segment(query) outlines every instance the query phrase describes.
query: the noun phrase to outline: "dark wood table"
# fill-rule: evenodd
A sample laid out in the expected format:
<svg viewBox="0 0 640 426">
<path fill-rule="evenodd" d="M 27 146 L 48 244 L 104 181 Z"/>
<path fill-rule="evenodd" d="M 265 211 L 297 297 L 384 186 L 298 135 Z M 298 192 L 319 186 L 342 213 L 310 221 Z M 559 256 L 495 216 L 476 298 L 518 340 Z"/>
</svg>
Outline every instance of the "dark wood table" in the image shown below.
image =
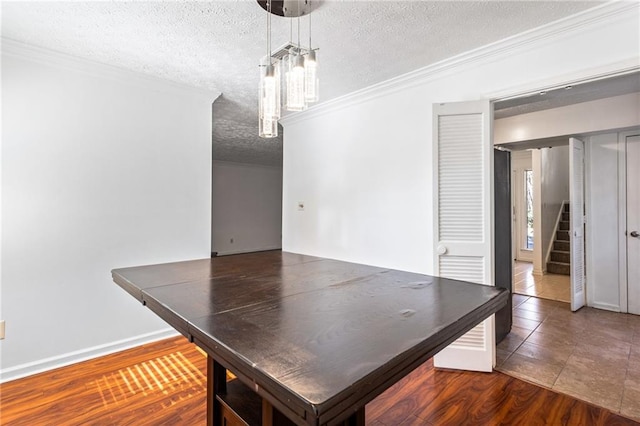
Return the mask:
<svg viewBox="0 0 640 426">
<path fill-rule="evenodd" d="M 507 291 L 460 281 L 277 251 L 164 264 L 112 270 L 113 280 L 208 354 L 207 421 L 208 425 L 237 424 L 236 415 L 244 417 L 248 424 L 279 425 L 364 424 L 364 408 L 366 404 L 449 344 L 506 304 L 508 296 Z M 227 369 L 238 379 L 227 381 Z"/>
</svg>

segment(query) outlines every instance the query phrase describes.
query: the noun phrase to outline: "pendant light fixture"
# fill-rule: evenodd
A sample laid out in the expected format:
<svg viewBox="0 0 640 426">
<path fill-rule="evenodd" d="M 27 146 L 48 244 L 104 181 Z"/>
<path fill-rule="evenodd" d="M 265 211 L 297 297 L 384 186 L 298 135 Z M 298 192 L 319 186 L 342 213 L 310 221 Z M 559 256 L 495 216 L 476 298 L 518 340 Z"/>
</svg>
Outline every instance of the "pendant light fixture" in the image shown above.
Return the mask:
<svg viewBox="0 0 640 426">
<path fill-rule="evenodd" d="M 309 103 L 318 102 L 319 82 L 317 70 L 317 52 L 312 48 L 311 39 L 311 0 L 286 0 L 282 1 L 272 0 L 256 0 L 267 12 L 267 54 L 261 64 L 259 95 L 259 137 L 269 138 L 278 136 L 278 121 L 281 115 L 281 108 L 290 111 L 302 111 L 306 109 Z M 290 41 L 274 52 L 271 51 L 271 14 L 297 19 L 297 43 L 293 43 L 293 21 L 291 21 Z M 309 14 L 309 48 L 302 47 L 300 41 L 300 17 L 304 14 Z"/>
</svg>

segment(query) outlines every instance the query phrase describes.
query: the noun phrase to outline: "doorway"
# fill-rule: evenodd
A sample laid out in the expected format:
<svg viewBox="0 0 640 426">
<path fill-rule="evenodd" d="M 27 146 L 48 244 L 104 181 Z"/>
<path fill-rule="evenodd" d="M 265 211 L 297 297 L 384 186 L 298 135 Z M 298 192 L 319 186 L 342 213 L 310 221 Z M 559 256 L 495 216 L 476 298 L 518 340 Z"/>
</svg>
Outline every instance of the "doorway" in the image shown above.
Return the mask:
<svg viewBox="0 0 640 426">
<path fill-rule="evenodd" d="M 283 188 L 282 129 L 279 124 L 279 137 L 255 141 L 258 131 L 256 120 L 255 127 L 255 138 L 250 137 L 242 144 L 237 144 L 237 140 L 229 138 L 228 130 L 236 127 L 244 128 L 249 125 L 237 119 L 244 116 L 237 111 L 238 106 L 222 95 L 213 102 L 212 115 L 213 125 L 211 168 L 212 172 L 211 191 L 211 257 L 271 250 L 278 250 L 282 248 L 282 196 Z M 254 143 L 259 143 L 261 149 L 255 150 Z"/>
<path fill-rule="evenodd" d="M 513 293 L 565 302 L 570 302 L 569 241 L 555 241 L 559 238 L 568 238 L 568 216 L 569 182 L 569 160 L 568 139 L 562 141 L 555 141 L 553 149 L 543 142 L 538 145 L 529 145 L 527 149 L 519 149 L 515 144 L 511 147 L 512 159 L 511 169 L 513 229 L 512 238 L 514 266 Z"/>
<path fill-rule="evenodd" d="M 634 237 L 624 235 L 626 228 L 626 217 L 618 218 L 619 212 L 626 208 L 626 204 L 619 204 L 619 200 L 624 199 L 625 182 L 617 180 L 624 166 L 618 154 L 626 140 L 617 141 L 621 132 L 637 128 L 638 100 L 640 96 L 640 73 L 635 71 L 606 78 L 563 85 L 497 101 L 494 105 L 494 139 L 500 147 L 513 150 L 534 149 L 533 153 L 539 153 L 538 147 L 552 147 L 551 154 L 555 155 L 558 146 L 566 145 L 570 135 L 581 135 L 585 140 L 586 156 L 585 171 L 590 180 L 585 185 L 587 211 L 585 216 L 588 220 L 585 245 L 587 271 L 585 285 L 588 305 L 601 309 L 626 312 L 628 308 L 627 295 L 627 274 L 634 274 L 619 258 L 624 258 L 626 262 L 628 240 L 637 241 Z M 545 237 L 543 244 L 537 244 L 538 238 L 556 233 L 551 225 L 539 230 L 540 223 L 552 224 L 556 218 L 533 209 L 534 241 L 533 245 L 534 273 L 540 274 L 561 268 L 569 271 L 571 246 L 569 238 L 578 229 L 569 229 L 570 220 L 560 224 L 557 234 L 563 234 L 557 248 L 550 250 L 551 240 Z M 527 257 L 519 247 L 522 243 L 523 226 L 515 226 L 513 259 L 519 260 Z M 550 181 L 547 175 L 535 182 L 536 161 L 541 161 L 540 156 L 533 156 L 534 190 L 533 204 L 535 205 L 540 183 Z M 514 189 L 520 186 L 520 172 L 512 177 Z M 624 113 L 630 117 L 624 122 L 613 120 Z M 598 126 L 593 125 L 598 119 L 605 118 L 604 110 L 612 120 L 600 120 Z M 571 217 L 571 202 L 565 197 L 569 206 L 566 216 Z M 558 207 L 554 216 L 559 216 L 562 210 Z M 569 173 L 568 165 L 560 170 Z M 530 136 L 530 140 L 522 140 L 523 136 Z M 600 225 L 594 229 L 596 219 Z M 589 97 L 597 92 L 598 97 Z"/>
</svg>

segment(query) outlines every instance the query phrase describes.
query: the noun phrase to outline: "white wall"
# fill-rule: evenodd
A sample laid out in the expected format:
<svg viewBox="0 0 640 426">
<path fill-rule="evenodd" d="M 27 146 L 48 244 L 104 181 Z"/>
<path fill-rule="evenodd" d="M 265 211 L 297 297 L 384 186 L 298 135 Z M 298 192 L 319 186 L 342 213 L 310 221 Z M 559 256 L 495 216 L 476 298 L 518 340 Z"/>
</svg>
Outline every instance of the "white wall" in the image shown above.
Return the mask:
<svg viewBox="0 0 640 426">
<path fill-rule="evenodd" d="M 275 249 L 281 249 L 282 217 L 282 168 L 215 161 L 213 165 L 213 210 L 212 215 L 213 251 L 217 251 L 219 255 Z"/>
<path fill-rule="evenodd" d="M 559 146 L 551 148 L 545 148 L 541 149 L 541 173 L 540 178 L 541 182 L 541 215 L 539 219 L 541 222 L 541 250 L 543 269 L 546 269 L 546 258 L 554 238 L 554 231 L 563 201 L 568 201 L 570 196 L 569 183 L 569 174 L 570 166 L 568 146 Z"/>
<path fill-rule="evenodd" d="M 619 156 L 618 133 L 609 133 L 590 137 L 586 141 L 586 165 L 586 196 L 585 200 L 587 221 L 586 241 L 587 291 L 587 301 L 589 306 L 617 311 L 621 311 L 620 300 L 619 240 L 620 228 L 618 211 L 620 204 L 618 188 L 619 184 Z"/>
<path fill-rule="evenodd" d="M 610 5 L 595 12 L 566 20 L 564 26 L 554 25 L 449 60 L 281 120 L 284 126 L 283 250 L 428 273 L 433 272 L 432 104 L 438 102 L 474 100 L 500 94 L 526 92 L 545 84 L 550 85 L 635 65 L 639 62 L 638 4 Z M 297 201 L 305 201 L 306 211 L 297 211 Z"/>
<path fill-rule="evenodd" d="M 2 49 L 2 314 L 6 322 L 6 339 L 0 342 L 2 381 L 172 334 L 166 324 L 112 282 L 110 270 L 117 267 L 208 257 L 210 245 L 211 147 L 211 105 L 216 96 L 130 73 L 3 40 Z"/>
<path fill-rule="evenodd" d="M 640 125 L 640 93 L 632 93 L 623 95 L 607 98 L 556 108 L 494 120 L 494 143 L 498 144 L 547 138 L 576 134 L 581 134 L 604 131 L 612 129 L 632 127 Z"/>
</svg>

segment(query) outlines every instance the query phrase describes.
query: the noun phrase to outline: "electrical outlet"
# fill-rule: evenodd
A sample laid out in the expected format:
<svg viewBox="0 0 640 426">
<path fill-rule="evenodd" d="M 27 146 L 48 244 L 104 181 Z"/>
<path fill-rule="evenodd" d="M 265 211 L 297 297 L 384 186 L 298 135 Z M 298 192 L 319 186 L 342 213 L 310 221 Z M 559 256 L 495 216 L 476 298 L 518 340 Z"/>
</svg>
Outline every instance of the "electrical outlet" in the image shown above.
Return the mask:
<svg viewBox="0 0 640 426">
<path fill-rule="evenodd" d="M 5 337 L 5 320 L 0 320 L 0 340 L 4 339 Z"/>
</svg>

